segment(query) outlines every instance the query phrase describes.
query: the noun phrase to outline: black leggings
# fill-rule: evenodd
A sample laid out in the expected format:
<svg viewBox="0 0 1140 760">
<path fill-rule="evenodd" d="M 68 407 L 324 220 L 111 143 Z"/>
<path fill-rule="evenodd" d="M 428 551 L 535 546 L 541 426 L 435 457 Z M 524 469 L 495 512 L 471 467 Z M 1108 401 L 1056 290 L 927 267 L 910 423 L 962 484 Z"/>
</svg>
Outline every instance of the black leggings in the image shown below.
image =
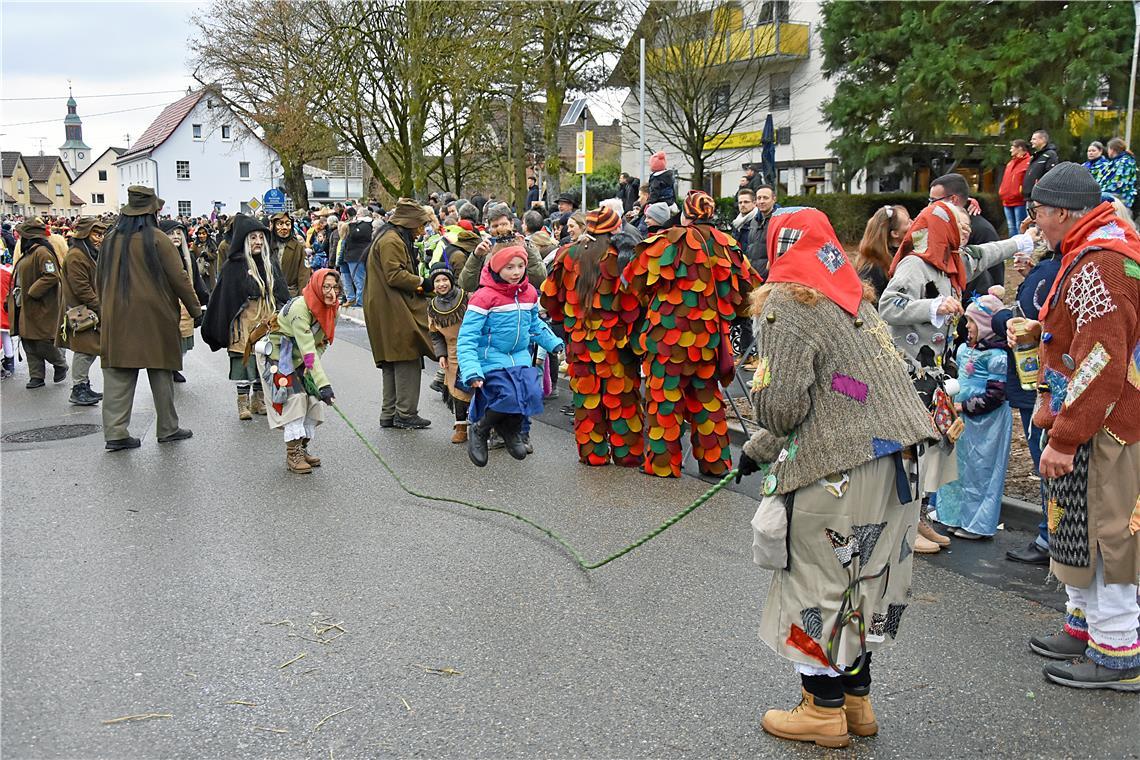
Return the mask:
<svg viewBox="0 0 1140 760">
<path fill-rule="evenodd" d="M 802 686 L 807 692 L 820 699 L 831 700 L 842 698 L 845 693 L 861 696 L 865 696 L 869 691 L 871 683 L 871 653 L 867 652 L 862 668 L 854 675 L 845 672 L 838 677 L 822 675 L 801 675 Z"/>
</svg>

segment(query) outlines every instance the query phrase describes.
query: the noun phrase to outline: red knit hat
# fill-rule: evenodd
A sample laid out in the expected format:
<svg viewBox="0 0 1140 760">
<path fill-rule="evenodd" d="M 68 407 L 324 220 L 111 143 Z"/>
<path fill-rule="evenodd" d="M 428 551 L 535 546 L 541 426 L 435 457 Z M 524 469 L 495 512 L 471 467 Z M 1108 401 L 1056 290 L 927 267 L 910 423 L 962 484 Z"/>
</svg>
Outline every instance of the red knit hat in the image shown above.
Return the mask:
<svg viewBox="0 0 1140 760">
<path fill-rule="evenodd" d="M 521 258 L 525 265 L 528 260 L 528 255 L 526 250 L 523 246 L 513 245 L 498 250 L 491 254 L 489 260 L 489 266 L 493 272 L 498 273 L 514 258 Z"/>
<path fill-rule="evenodd" d="M 665 170 L 666 166 L 666 153 L 662 150 L 650 156 L 649 161 L 649 167 L 651 172 L 657 172 Z"/>
<path fill-rule="evenodd" d="M 474 232 L 474 226 L 471 220 L 463 219 L 458 222 L 458 226 L 470 232 Z"/>
<path fill-rule="evenodd" d="M 590 234 L 602 234 L 611 233 L 621 228 L 621 219 L 610 207 L 602 206 L 586 214 L 586 231 Z"/>
</svg>

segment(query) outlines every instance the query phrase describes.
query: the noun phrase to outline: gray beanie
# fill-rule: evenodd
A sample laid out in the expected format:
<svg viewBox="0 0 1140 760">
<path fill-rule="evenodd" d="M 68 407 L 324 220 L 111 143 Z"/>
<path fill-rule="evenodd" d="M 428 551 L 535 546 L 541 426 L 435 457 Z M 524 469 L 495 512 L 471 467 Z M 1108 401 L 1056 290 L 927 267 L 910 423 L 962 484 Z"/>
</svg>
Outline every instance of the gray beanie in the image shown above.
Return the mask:
<svg viewBox="0 0 1140 760">
<path fill-rule="evenodd" d="M 670 205 L 662 202 L 657 202 L 648 206 L 645 211 L 645 216 L 649 219 L 653 220 L 658 225 L 663 225 L 671 218 Z"/>
<path fill-rule="evenodd" d="M 1031 194 L 1031 199 L 1038 204 L 1051 207 L 1075 210 L 1095 207 L 1101 203 L 1101 189 L 1089 170 L 1073 162 L 1064 162 L 1058 164 L 1044 175 L 1035 185 Z"/>
</svg>

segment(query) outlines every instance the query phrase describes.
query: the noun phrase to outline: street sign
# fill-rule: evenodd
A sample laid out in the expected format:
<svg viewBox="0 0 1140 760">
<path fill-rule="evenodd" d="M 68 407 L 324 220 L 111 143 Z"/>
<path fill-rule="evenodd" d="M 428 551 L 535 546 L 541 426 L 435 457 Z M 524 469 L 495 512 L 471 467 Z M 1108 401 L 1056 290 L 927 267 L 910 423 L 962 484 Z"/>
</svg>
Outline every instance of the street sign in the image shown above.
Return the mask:
<svg viewBox="0 0 1140 760">
<path fill-rule="evenodd" d="M 580 131 L 576 133 L 576 164 L 575 173 L 584 175 L 592 173 L 593 158 L 593 132 L 589 130 L 584 131 Z"/>
<path fill-rule="evenodd" d="M 285 193 L 279 189 L 274 188 L 267 191 L 263 197 L 263 201 L 266 213 L 273 214 L 284 212 L 286 200 Z"/>
<path fill-rule="evenodd" d="M 264 204 L 256 197 L 252 197 L 247 203 L 248 206 L 251 212 L 255 212 Z"/>
</svg>

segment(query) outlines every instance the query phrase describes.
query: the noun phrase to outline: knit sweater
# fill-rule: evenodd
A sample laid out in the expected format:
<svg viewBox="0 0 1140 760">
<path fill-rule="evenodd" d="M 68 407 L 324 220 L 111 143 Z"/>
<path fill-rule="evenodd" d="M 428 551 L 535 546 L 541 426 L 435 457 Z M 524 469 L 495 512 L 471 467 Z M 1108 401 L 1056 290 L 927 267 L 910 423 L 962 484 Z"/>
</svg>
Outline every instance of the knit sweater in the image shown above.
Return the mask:
<svg viewBox="0 0 1140 760">
<path fill-rule="evenodd" d="M 850 469 L 916 444 L 935 440 L 939 437 L 909 378 L 906 363 L 893 346 L 889 332 L 872 303 L 861 302 L 855 319 L 825 298 L 810 306 L 796 300 L 788 286 L 775 286 L 753 323 L 758 344 L 759 366 L 751 388 L 755 420 L 762 428 L 744 445 L 744 452 L 756 462 L 775 462 L 769 472 L 777 478 L 776 493 L 789 493 L 824 477 Z"/>
<path fill-rule="evenodd" d="M 1080 445 L 1092 439 L 1102 427 L 1119 441 L 1131 444 L 1140 439 L 1140 265 L 1114 252 L 1091 247 L 1076 258 L 1061 274 L 1055 297 L 1042 324 L 1041 381 L 1033 423 L 1049 432 L 1049 445 L 1062 454 L 1073 454 Z"/>
</svg>

